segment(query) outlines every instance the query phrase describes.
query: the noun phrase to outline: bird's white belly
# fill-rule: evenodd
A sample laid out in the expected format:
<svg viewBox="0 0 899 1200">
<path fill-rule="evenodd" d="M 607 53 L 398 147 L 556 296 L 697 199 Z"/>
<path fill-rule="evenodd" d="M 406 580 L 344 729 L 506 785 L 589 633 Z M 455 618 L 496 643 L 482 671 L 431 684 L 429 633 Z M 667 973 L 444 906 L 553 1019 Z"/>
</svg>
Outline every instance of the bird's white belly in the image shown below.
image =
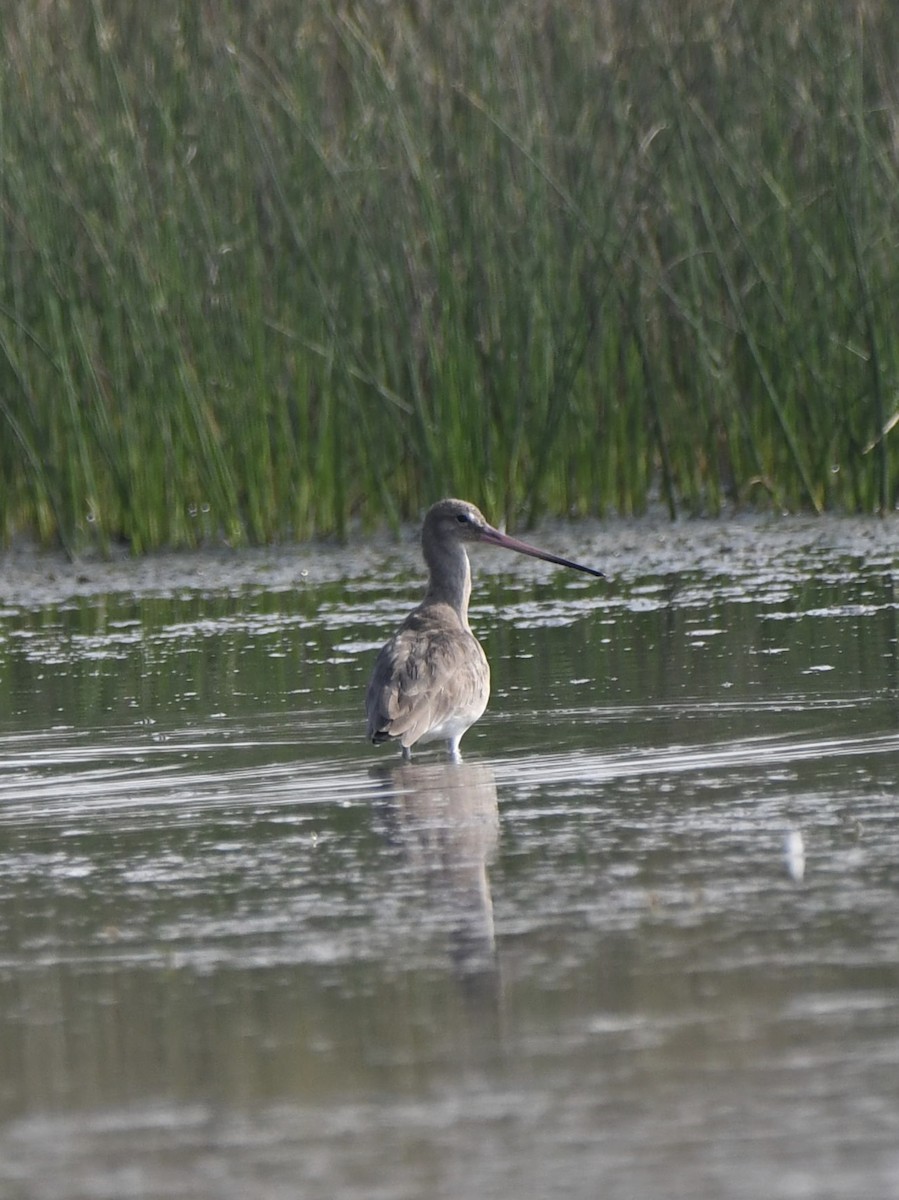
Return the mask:
<svg viewBox="0 0 899 1200">
<path fill-rule="evenodd" d="M 421 743 L 442 740 L 457 742 L 470 726 L 476 722 L 484 713 L 487 703 L 487 696 L 476 704 L 455 712 L 438 723 L 432 726 L 417 739 Z"/>
</svg>

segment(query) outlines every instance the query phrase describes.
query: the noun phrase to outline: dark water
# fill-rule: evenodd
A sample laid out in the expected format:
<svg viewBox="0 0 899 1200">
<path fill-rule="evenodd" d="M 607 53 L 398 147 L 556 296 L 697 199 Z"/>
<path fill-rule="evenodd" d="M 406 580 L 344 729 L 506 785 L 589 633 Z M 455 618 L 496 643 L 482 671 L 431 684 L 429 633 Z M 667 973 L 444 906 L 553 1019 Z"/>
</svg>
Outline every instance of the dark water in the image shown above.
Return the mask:
<svg viewBox="0 0 899 1200">
<path fill-rule="evenodd" d="M 374 650 L 418 592 L 414 552 L 318 553 L 300 572 L 298 556 L 218 563 L 211 577 L 174 562 L 115 574 L 6 570 L 0 622 L 0 1196 L 14 1200 L 259 1197 L 459 1198 L 888 1197 L 899 1195 L 899 673 L 892 523 L 755 523 L 546 530 L 541 541 L 611 568 L 609 584 L 481 552 L 473 617 L 494 668 L 489 714 L 465 738 L 461 766 L 430 750 L 408 766 L 362 741 L 361 699 Z"/>
</svg>

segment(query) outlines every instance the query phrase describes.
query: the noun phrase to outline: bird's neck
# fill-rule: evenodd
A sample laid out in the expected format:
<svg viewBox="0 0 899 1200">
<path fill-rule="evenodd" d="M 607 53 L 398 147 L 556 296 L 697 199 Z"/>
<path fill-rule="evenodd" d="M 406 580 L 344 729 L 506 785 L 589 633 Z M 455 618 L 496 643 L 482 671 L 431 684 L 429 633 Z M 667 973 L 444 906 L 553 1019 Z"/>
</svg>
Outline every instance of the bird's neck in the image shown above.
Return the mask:
<svg viewBox="0 0 899 1200">
<path fill-rule="evenodd" d="M 426 557 L 429 570 L 429 584 L 424 603 L 446 603 L 455 610 L 464 628 L 468 629 L 468 608 L 471 592 L 471 571 L 468 556 L 464 547 L 458 543 L 432 550 Z"/>
</svg>

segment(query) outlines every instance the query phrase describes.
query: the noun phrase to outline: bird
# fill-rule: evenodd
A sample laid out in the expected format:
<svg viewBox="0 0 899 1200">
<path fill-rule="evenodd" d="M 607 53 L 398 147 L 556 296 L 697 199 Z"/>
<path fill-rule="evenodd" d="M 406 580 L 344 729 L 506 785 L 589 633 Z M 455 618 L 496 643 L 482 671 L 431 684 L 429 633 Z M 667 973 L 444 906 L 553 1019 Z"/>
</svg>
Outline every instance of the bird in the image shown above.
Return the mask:
<svg viewBox="0 0 899 1200">
<path fill-rule="evenodd" d="M 484 714 L 490 694 L 490 670 L 486 655 L 469 627 L 468 608 L 471 592 L 471 570 L 466 545 L 479 542 L 500 547 L 604 578 L 603 572 L 537 548 L 493 528 L 475 504 L 449 497 L 432 505 L 425 515 L 421 537 L 422 552 L 429 574 L 426 594 L 378 654 L 366 695 L 367 735 L 374 745 L 398 740 L 404 759 L 409 760 L 414 745 L 445 739 L 451 759 L 460 760 L 459 744 L 464 733 Z"/>
</svg>

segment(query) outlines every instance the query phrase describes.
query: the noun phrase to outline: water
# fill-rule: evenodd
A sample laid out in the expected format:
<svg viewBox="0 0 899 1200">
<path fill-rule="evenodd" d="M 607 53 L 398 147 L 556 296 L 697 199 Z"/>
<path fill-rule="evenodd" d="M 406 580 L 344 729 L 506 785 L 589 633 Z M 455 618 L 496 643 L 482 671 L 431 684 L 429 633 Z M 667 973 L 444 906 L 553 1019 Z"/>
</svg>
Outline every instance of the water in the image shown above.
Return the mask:
<svg viewBox="0 0 899 1200">
<path fill-rule="evenodd" d="M 607 584 L 485 550 L 477 553 L 474 619 L 494 668 L 489 714 L 465 737 L 461 767 L 428 750 L 408 766 L 362 741 L 361 699 L 375 648 L 419 591 L 415 547 L 276 552 L 71 567 L 19 555 L 7 560 L 0 602 L 0 1195 L 8 1200 L 333 1197 L 822 1198 L 899 1195 L 899 817 L 897 813 L 897 613 L 892 522 L 792 521 L 544 529 L 543 543 L 611 570 Z"/>
</svg>

